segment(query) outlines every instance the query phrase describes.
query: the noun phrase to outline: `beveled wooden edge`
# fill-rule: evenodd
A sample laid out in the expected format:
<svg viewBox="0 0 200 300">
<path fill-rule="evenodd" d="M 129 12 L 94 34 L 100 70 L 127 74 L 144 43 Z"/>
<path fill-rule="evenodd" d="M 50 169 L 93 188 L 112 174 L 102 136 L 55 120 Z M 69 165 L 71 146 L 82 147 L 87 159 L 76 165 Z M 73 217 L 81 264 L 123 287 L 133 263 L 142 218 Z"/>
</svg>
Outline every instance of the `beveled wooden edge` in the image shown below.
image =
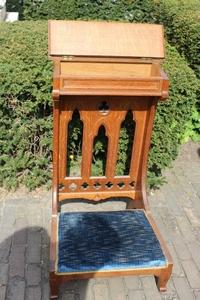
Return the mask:
<svg viewBox="0 0 200 300">
<path fill-rule="evenodd" d="M 59 175 L 59 106 L 60 104 L 57 100 L 53 105 L 53 133 L 54 137 L 53 142 L 53 170 L 52 197 L 52 215 L 57 215 L 58 207 L 58 195 Z"/>
<path fill-rule="evenodd" d="M 120 75 L 117 77 L 106 76 L 102 78 L 97 75 L 95 76 L 76 76 L 72 75 L 68 76 L 64 75 L 60 75 L 60 79 L 63 80 L 73 79 L 76 80 L 92 80 L 107 81 L 109 80 L 114 81 L 124 81 L 122 82 L 131 81 L 139 81 L 144 82 L 144 83 L 149 81 L 154 82 L 159 82 L 163 79 L 162 76 L 157 75 L 159 76 L 140 77 L 133 77 L 129 76 L 125 77 L 120 77 Z"/>
<path fill-rule="evenodd" d="M 62 91 L 60 92 L 60 96 L 66 96 L 64 95 L 74 96 L 78 95 L 89 96 L 108 96 L 106 95 L 113 96 L 141 96 L 141 90 L 133 90 L 135 91 L 129 90 L 125 91 L 125 90 L 120 91 L 118 90 L 104 89 L 105 90 L 99 89 L 97 89 L 92 91 L 85 89 L 75 89 L 77 90 L 69 91 Z M 160 97 L 161 100 L 162 98 L 162 92 L 153 92 L 150 90 L 144 91 L 143 89 L 142 94 L 142 96 L 150 96 L 154 97 L 155 96 Z"/>
<path fill-rule="evenodd" d="M 92 56 L 94 57 L 86 56 L 76 56 L 66 55 L 64 56 L 54 56 L 48 57 L 52 60 L 55 61 L 59 61 L 60 63 L 65 62 L 94 62 L 99 63 L 103 62 L 112 63 L 112 62 L 119 63 L 135 63 L 144 64 L 149 63 L 154 64 L 161 65 L 163 61 L 163 59 L 148 58 L 144 58 L 140 57 L 141 58 L 122 57 L 112 57 L 108 56 L 106 57 Z"/>
<path fill-rule="evenodd" d="M 165 70 L 161 69 L 162 82 L 162 97 L 159 99 L 162 101 L 166 100 L 169 96 L 169 80 L 167 74 L 163 71 Z"/>
<path fill-rule="evenodd" d="M 147 189 L 146 185 L 147 175 L 147 167 L 148 153 L 150 145 L 151 140 L 151 136 L 153 125 L 156 110 L 156 106 L 159 99 L 159 97 L 153 97 L 155 98 L 151 99 L 151 104 L 150 108 L 147 113 L 147 117 L 144 136 L 143 144 L 142 142 L 141 154 L 143 158 L 140 162 L 140 165 L 138 171 L 138 178 L 140 178 L 140 184 L 138 188 L 139 188 L 141 199 L 141 201 L 143 204 L 144 209 L 148 211 L 149 209 L 149 204 L 147 196 Z"/>
<path fill-rule="evenodd" d="M 55 271 L 56 276 L 70 278 L 71 279 L 82 278 L 80 279 L 89 278 L 94 278 L 111 276 L 128 275 L 141 275 L 145 274 L 147 275 L 151 274 L 152 275 L 159 276 L 161 271 L 162 271 L 168 268 L 168 264 L 164 265 L 166 266 L 144 268 L 126 269 L 117 270 L 113 271 L 103 271 L 99 270 L 91 272 L 71 273 L 58 273 Z"/>
<path fill-rule="evenodd" d="M 80 192 L 60 193 L 58 194 L 58 198 L 60 202 L 65 200 L 74 199 L 82 199 L 94 201 L 98 201 L 105 200 L 111 198 L 115 198 L 126 197 L 130 198 L 134 200 L 139 198 L 141 196 L 141 192 L 139 191 L 126 191 L 122 191 L 118 190 L 120 191 L 116 191 L 110 192 L 112 191 L 88 192 Z"/>
<path fill-rule="evenodd" d="M 59 101 L 60 95 L 60 72 L 61 74 L 60 67 L 60 62 L 59 60 L 55 60 L 53 66 L 53 88 L 52 93 L 53 101 Z"/>
<path fill-rule="evenodd" d="M 57 240 L 58 222 L 58 217 L 59 216 L 55 215 L 51 217 L 51 229 L 50 246 L 50 272 L 54 272 L 55 270 L 56 257 L 57 251 Z"/>
<path fill-rule="evenodd" d="M 59 101 L 54 101 L 53 106 L 53 133 L 54 137 L 53 142 L 53 170 L 52 191 L 52 206 L 51 223 L 51 227 L 50 248 L 50 270 L 54 269 L 53 265 L 55 264 L 56 247 L 56 243 L 57 243 L 56 239 L 57 221 L 57 215 L 59 210 L 58 207 L 58 196 L 59 174 L 59 117 L 60 105 Z M 56 87 L 57 82 L 54 82 L 54 87 Z M 56 68 L 56 72 L 58 71 Z"/>
</svg>

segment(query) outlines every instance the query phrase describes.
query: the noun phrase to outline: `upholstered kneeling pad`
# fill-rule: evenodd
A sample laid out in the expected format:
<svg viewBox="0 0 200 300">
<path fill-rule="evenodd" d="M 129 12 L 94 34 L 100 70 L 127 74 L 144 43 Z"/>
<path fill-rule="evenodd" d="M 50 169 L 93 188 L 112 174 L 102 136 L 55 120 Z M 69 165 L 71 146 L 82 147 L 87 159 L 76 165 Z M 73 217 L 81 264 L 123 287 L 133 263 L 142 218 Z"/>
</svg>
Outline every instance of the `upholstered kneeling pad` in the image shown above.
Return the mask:
<svg viewBox="0 0 200 300">
<path fill-rule="evenodd" d="M 57 273 L 76 273 L 87 272 L 106 271 L 129 270 L 138 268 L 151 268 L 165 266 L 167 262 L 161 248 L 158 240 L 143 210 L 124 210 L 126 211 L 103 212 L 85 212 L 61 213 L 59 217 L 58 230 L 58 244 L 56 270 Z"/>
</svg>

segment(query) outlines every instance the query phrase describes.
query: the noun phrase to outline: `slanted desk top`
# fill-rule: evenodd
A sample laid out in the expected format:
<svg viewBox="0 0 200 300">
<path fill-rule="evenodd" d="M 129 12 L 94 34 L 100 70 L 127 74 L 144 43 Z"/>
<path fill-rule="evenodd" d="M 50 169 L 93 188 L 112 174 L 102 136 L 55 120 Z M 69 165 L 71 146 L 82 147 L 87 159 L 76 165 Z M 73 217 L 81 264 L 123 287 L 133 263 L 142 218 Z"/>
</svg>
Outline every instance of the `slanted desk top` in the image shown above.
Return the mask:
<svg viewBox="0 0 200 300">
<path fill-rule="evenodd" d="M 82 21 L 49 21 L 49 56 L 54 62 L 54 94 L 56 99 L 60 95 L 121 95 L 134 96 L 138 95 L 149 96 L 157 96 L 163 98 L 167 96 L 168 81 L 161 69 L 161 61 L 164 57 L 163 28 L 161 25 L 123 23 L 118 22 Z"/>
<path fill-rule="evenodd" d="M 100 57 L 125 57 L 134 58 L 138 57 L 151 58 L 156 58 L 160 59 L 164 58 L 163 35 L 163 29 L 162 25 L 142 24 L 125 23 L 115 22 L 106 22 L 94 21 L 90 22 L 84 21 L 49 21 L 49 56 L 77 56 Z"/>
</svg>

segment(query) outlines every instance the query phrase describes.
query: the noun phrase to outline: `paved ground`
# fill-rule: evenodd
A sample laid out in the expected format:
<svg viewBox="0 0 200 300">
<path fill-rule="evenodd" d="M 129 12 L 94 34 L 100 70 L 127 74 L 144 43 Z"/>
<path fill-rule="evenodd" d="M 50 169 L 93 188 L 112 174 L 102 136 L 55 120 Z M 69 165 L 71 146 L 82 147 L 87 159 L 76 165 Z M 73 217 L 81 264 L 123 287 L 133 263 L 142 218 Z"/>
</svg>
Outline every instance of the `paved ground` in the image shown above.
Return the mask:
<svg viewBox="0 0 200 300">
<path fill-rule="evenodd" d="M 143 299 L 154 300 L 178 299 L 183 300 L 200 299 L 200 144 L 190 143 L 182 147 L 181 153 L 171 169 L 166 172 L 167 183 L 159 190 L 153 193 L 149 197 L 153 215 L 169 247 L 174 260 L 173 276 L 168 285 L 168 291 L 162 295 L 157 291 L 153 277 L 137 277 L 94 279 L 82 281 L 75 281 L 67 284 L 62 288 L 59 299 L 66 300 L 139 300 Z M 47 300 L 49 292 L 48 277 L 49 243 L 49 227 L 51 192 L 40 191 L 32 193 L 20 190 L 15 193 L 0 192 L 0 300 Z M 98 206 L 100 210 L 113 209 L 113 203 L 107 202 Z M 96 210 L 97 206 L 90 204 L 81 204 L 81 210 Z M 80 210 L 80 204 L 67 204 L 67 210 Z M 115 208 L 118 209 L 124 205 L 117 203 Z"/>
</svg>

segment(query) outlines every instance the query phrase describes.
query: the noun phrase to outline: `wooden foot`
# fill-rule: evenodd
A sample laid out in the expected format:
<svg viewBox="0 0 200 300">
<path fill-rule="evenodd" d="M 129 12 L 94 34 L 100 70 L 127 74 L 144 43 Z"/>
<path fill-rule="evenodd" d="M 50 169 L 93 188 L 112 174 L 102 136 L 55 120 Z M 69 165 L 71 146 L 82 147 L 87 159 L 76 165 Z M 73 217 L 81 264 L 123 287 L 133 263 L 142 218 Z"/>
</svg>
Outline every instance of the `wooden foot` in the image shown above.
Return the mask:
<svg viewBox="0 0 200 300">
<path fill-rule="evenodd" d="M 50 299 L 53 300 L 58 299 L 59 287 L 59 283 L 58 276 L 56 276 L 54 272 L 51 272 L 50 275 Z"/>
<path fill-rule="evenodd" d="M 161 272 L 160 276 L 155 276 L 157 287 L 160 292 L 166 292 L 167 288 L 166 286 L 169 279 L 171 275 L 172 271 L 172 265 L 170 264 L 167 269 L 166 269 L 162 271 Z"/>
<path fill-rule="evenodd" d="M 135 200 L 130 200 L 127 202 L 126 209 L 139 209 L 143 208 L 141 201 Z"/>
</svg>

